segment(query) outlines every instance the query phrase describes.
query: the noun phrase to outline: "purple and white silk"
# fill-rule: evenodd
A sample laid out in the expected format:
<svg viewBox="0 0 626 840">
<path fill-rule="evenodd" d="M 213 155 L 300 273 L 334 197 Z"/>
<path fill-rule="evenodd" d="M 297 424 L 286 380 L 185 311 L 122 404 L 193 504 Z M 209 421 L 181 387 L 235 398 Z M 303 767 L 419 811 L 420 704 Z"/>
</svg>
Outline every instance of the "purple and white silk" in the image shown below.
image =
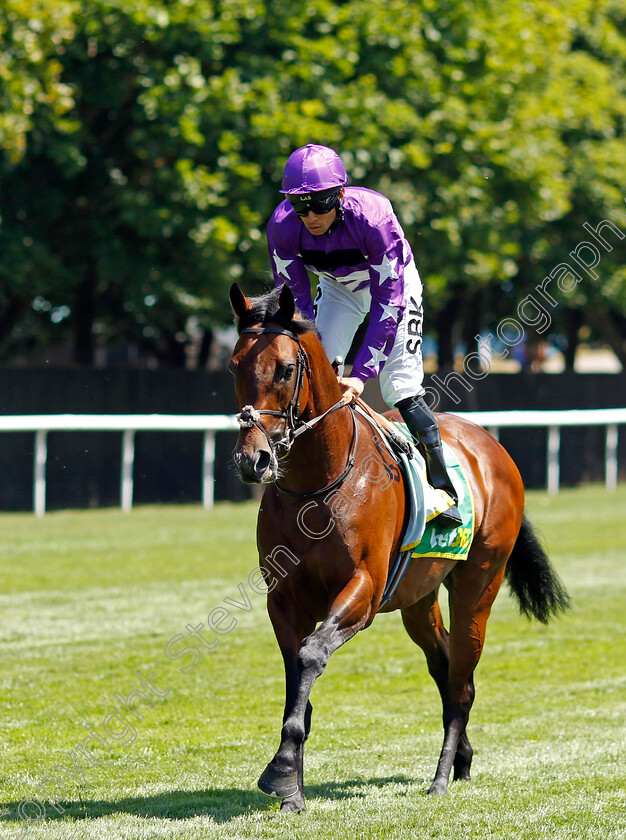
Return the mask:
<svg viewBox="0 0 626 840">
<path fill-rule="evenodd" d="M 419 370 L 413 370 L 411 379 L 418 379 L 409 389 L 412 395 L 422 392 L 421 343 L 421 282 L 413 261 L 412 251 L 389 200 L 380 194 L 362 187 L 347 187 L 341 205 L 343 218 L 338 218 L 326 233 L 315 236 L 308 231 L 286 199 L 277 207 L 268 225 L 268 246 L 275 284 L 287 283 L 293 291 L 298 308 L 306 317 L 315 318 L 307 268 L 319 276 L 322 290 L 320 303 L 334 297 L 335 324 L 327 311 L 324 316 L 328 332 L 346 331 L 348 346 L 364 314 L 370 313 L 370 322 L 363 343 L 356 356 L 351 375 L 363 381 L 380 374 L 393 349 L 393 358 L 404 355 L 407 369 L 419 362 Z M 407 325 L 403 323 L 411 298 L 419 311 L 419 342 L 407 342 L 411 352 L 395 347 L 399 325 L 403 324 L 403 335 Z M 320 324 L 322 339 L 330 357 L 331 353 Z M 357 321 L 357 314 L 366 304 L 367 309 Z M 338 299 L 343 299 L 348 306 L 337 307 Z M 338 294 L 333 296 L 331 289 L 336 283 Z M 354 309 L 354 318 L 347 312 Z"/>
</svg>

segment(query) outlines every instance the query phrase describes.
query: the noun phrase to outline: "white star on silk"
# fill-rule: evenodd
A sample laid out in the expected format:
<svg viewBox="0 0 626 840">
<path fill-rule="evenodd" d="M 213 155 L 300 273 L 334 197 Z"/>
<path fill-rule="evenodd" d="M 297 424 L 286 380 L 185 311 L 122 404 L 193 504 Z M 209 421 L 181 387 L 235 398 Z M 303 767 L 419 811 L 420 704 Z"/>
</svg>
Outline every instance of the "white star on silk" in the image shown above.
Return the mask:
<svg viewBox="0 0 626 840">
<path fill-rule="evenodd" d="M 285 260 L 280 258 L 276 250 L 274 250 L 273 257 L 274 262 L 276 269 L 276 271 L 279 276 L 282 275 L 289 280 L 289 276 L 286 270 L 289 265 L 294 261 L 292 260 Z"/>
<path fill-rule="evenodd" d="M 368 361 L 366 366 L 372 368 L 377 371 L 379 363 L 387 359 L 387 353 L 384 352 L 384 350 L 368 346 L 368 350 L 370 351 L 371 355 L 371 359 Z"/>
<path fill-rule="evenodd" d="M 381 284 L 390 278 L 396 279 L 398 275 L 396 271 L 396 266 L 398 261 L 397 258 L 393 258 L 393 260 L 389 260 L 388 256 L 385 254 L 380 265 L 373 265 L 370 267 L 380 275 L 380 280 Z"/>
<path fill-rule="evenodd" d="M 381 322 L 390 318 L 394 321 L 398 320 L 397 319 L 397 315 L 399 307 L 397 306 L 381 304 L 383 314 L 380 320 Z"/>
</svg>

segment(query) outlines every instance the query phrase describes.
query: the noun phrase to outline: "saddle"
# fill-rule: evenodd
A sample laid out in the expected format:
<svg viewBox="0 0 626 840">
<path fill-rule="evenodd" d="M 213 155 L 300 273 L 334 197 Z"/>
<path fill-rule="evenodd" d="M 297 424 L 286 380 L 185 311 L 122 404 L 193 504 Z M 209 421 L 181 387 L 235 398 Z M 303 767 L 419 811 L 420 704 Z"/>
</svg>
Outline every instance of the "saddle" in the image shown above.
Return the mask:
<svg viewBox="0 0 626 840">
<path fill-rule="evenodd" d="M 398 424 L 390 420 L 383 415 L 375 411 L 366 403 L 361 398 L 357 398 L 355 402 L 355 407 L 358 413 L 365 417 L 381 434 L 383 440 L 398 464 L 400 456 L 404 455 L 408 458 L 412 458 L 415 454 L 417 450 L 411 439 L 398 430 Z"/>
<path fill-rule="evenodd" d="M 421 521 L 422 517 L 417 514 L 411 516 L 411 520 L 403 546 L 403 550 L 417 544 L 422 535 L 426 523 L 433 519 L 440 513 L 452 506 L 454 502 L 446 492 L 437 490 L 428 484 L 426 465 L 423 456 L 413 442 L 411 434 L 403 423 L 391 420 L 376 412 L 359 398 L 355 407 L 357 413 L 361 414 L 378 432 L 378 436 L 401 469 L 405 482 L 407 494 L 411 501 L 412 515 L 416 506 L 425 512 L 425 521 Z"/>
<path fill-rule="evenodd" d="M 474 518 L 474 503 L 471 488 L 453 452 L 447 444 L 443 443 L 446 464 L 459 499 L 458 506 L 463 522 L 458 528 L 445 528 L 437 526 L 437 515 L 451 506 L 452 501 L 446 493 L 434 489 L 427 483 L 425 460 L 414 444 L 410 435 L 404 424 L 395 422 L 376 412 L 359 398 L 355 408 L 374 428 L 401 470 L 410 507 L 410 514 L 399 554 L 390 571 L 381 606 L 390 600 L 401 580 L 411 559 L 425 556 L 446 559 L 467 560 L 473 534 Z"/>
</svg>

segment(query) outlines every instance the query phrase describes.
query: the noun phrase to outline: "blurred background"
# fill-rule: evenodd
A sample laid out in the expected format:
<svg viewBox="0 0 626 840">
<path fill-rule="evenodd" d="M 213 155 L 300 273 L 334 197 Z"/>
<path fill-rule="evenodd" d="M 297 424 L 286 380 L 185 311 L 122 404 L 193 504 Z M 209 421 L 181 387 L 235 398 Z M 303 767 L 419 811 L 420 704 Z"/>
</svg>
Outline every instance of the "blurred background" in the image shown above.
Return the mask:
<svg viewBox="0 0 626 840">
<path fill-rule="evenodd" d="M 442 390 L 439 410 L 616 408 L 626 405 L 626 5 L 624 0 L 441 1 L 217 0 L 0 0 L 0 414 L 232 413 L 236 408 L 226 367 L 234 341 L 227 290 L 235 279 L 249 295 L 265 291 L 271 282 L 264 230 L 276 203 L 284 163 L 292 150 L 311 141 L 332 146 L 341 154 L 352 182 L 388 195 L 411 242 L 425 288 L 425 361 L 429 377 L 463 372 L 467 384 Z M 51 433 L 48 445 L 49 508 L 119 504 L 119 434 L 87 432 L 78 434 Z M 135 460 L 135 501 L 198 501 L 202 433 L 137 433 Z M 33 434 L 4 432 L 0 437 L 0 509 L 31 509 Z M 578 428 L 562 431 L 562 483 L 603 480 L 604 429 Z M 545 486 L 545 430 L 503 430 L 501 439 L 519 463 L 528 486 Z M 248 498 L 230 466 L 233 433 L 217 434 L 216 498 Z M 369 401 L 382 408 L 375 382 L 367 387 Z M 623 433 L 619 456 L 626 463 Z"/>
</svg>

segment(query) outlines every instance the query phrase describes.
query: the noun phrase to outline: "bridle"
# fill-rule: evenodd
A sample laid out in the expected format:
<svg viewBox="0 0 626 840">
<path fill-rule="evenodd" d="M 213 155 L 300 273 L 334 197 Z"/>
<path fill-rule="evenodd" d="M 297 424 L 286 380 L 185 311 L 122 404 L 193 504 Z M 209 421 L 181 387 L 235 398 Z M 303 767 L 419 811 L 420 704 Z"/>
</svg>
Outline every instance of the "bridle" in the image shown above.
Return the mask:
<svg viewBox="0 0 626 840">
<path fill-rule="evenodd" d="M 279 461 L 288 455 L 296 439 L 302 434 L 311 429 L 331 413 L 346 406 L 350 407 L 354 426 L 351 450 L 346 467 L 341 475 L 327 486 L 319 490 L 307 493 L 298 493 L 281 487 L 276 480 L 275 485 L 280 492 L 300 498 L 308 498 L 325 493 L 341 483 L 353 467 L 358 440 L 358 427 L 352 405 L 344 402 L 343 398 L 321 414 L 308 421 L 303 420 L 300 415 L 301 391 L 305 375 L 311 381 L 311 371 L 308 358 L 297 334 L 285 328 L 277 327 L 251 327 L 242 329 L 240 334 L 247 333 L 259 335 L 266 334 L 284 335 L 295 341 L 298 347 L 296 358 L 296 367 L 294 387 L 286 410 L 266 409 L 257 409 L 251 405 L 245 405 L 236 417 L 241 428 L 257 427 L 265 436 L 270 449 Z M 273 441 L 261 420 L 262 415 L 278 417 L 286 421 L 283 437 L 277 441 Z"/>
</svg>

